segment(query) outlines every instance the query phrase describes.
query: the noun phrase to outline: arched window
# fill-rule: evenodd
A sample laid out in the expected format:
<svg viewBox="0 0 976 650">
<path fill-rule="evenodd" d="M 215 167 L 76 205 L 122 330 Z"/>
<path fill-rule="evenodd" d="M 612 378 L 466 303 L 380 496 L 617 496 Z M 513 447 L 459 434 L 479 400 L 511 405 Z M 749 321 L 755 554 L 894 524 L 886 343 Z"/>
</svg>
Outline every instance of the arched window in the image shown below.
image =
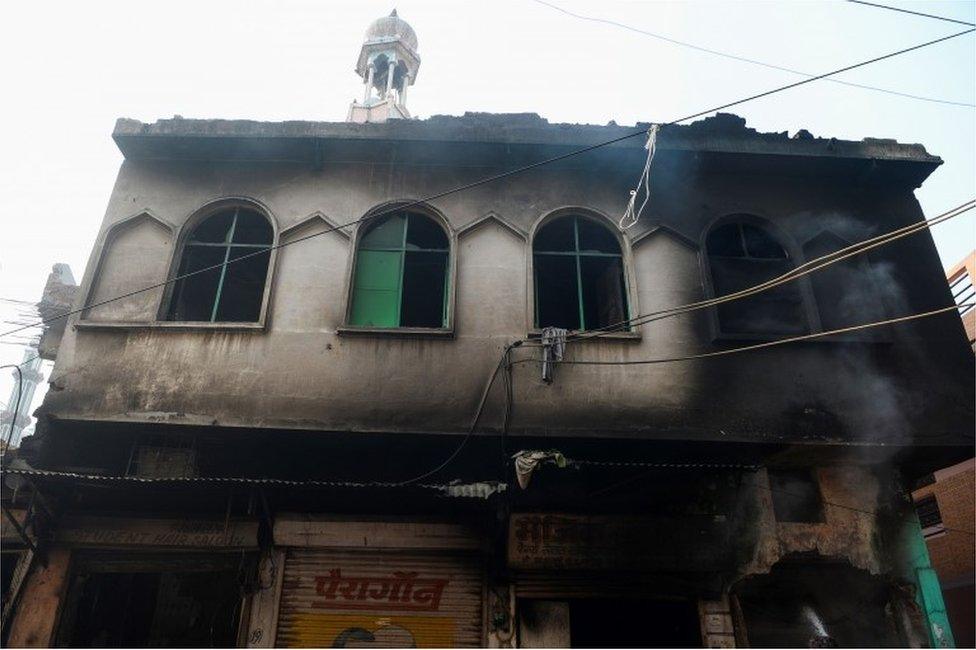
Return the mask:
<svg viewBox="0 0 976 650">
<path fill-rule="evenodd" d="M 787 250 L 770 232 L 746 218 L 740 218 L 717 225 L 707 236 L 706 247 L 714 295 L 719 297 L 746 289 L 788 272 L 794 265 Z M 785 335 L 809 332 L 801 290 L 795 281 L 783 284 L 755 295 L 719 304 L 717 308 L 720 332 L 724 334 L 745 335 Z"/>
<path fill-rule="evenodd" d="M 575 215 L 557 218 L 542 227 L 536 235 L 533 242 L 535 295 L 535 325 L 540 328 L 552 326 L 573 330 L 592 330 L 618 323 L 628 318 L 628 308 L 621 250 L 616 236 L 606 227 L 592 219 Z"/>
<path fill-rule="evenodd" d="M 356 259 L 349 324 L 354 326 L 386 328 L 406 327 L 443 328 L 447 323 L 449 242 L 445 230 L 432 219 L 420 214 L 403 212 L 389 216 L 371 225 L 359 241 Z"/>
<path fill-rule="evenodd" d="M 184 243 L 177 274 L 179 276 L 210 267 L 216 268 L 176 281 L 166 315 L 168 320 L 179 321 L 236 322 L 257 322 L 260 317 L 268 271 L 273 232 L 272 226 L 262 214 L 244 207 L 235 207 L 214 213 L 199 223 Z M 251 256 L 239 261 L 234 261 L 247 255 Z"/>
</svg>

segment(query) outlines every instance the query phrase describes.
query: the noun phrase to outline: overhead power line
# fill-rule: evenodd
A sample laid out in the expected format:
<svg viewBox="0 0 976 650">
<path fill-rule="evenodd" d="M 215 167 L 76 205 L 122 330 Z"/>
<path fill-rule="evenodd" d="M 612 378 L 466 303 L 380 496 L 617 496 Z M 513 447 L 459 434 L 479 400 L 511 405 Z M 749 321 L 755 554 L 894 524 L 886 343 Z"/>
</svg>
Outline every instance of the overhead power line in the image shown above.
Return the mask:
<svg viewBox="0 0 976 650">
<path fill-rule="evenodd" d="M 0 333 L 1 338 L 30 327 L 47 324 L 91 309 L 165 286 L 180 280 L 217 269 L 226 264 L 236 263 L 260 255 L 370 220 L 375 219 L 438 199 L 564 160 L 635 137 L 646 135 L 646 131 L 642 129 L 605 141 L 490 176 L 370 215 L 286 242 L 275 244 L 267 248 L 235 258 L 224 263 L 202 268 L 152 285 L 80 307 L 34 323 Z M 969 29 L 853 64 L 815 76 L 746 97 L 682 117 L 663 124 L 662 126 L 673 125 L 823 79 L 940 43 L 976 31 Z"/>
<path fill-rule="evenodd" d="M 568 365 L 601 365 L 614 366 L 647 365 L 680 362 L 726 356 L 734 354 L 847 333 L 875 328 L 930 317 L 951 311 L 955 311 L 963 305 L 954 305 L 925 312 L 857 325 L 770 341 L 756 344 L 721 350 L 682 356 L 639 360 L 573 360 L 549 361 L 549 363 Z M 521 359 L 511 363 L 512 365 L 533 362 L 538 363 L 539 359 Z"/>
<path fill-rule="evenodd" d="M 531 0 L 537 3 L 553 9 L 576 19 L 609 25 L 676 45 L 709 54 L 771 69 L 813 78 L 813 74 L 780 65 L 716 50 L 645 30 L 623 23 L 608 19 L 579 14 L 544 0 Z M 930 97 L 837 79 L 826 79 L 832 83 L 889 94 L 906 98 L 935 103 L 971 108 L 976 108 L 976 104 L 965 102 Z"/>
<path fill-rule="evenodd" d="M 846 0 L 849 2 L 862 5 L 908 14 L 935 19 L 947 22 L 969 26 L 976 27 L 976 24 L 964 21 L 937 15 L 914 11 L 882 4 L 874 3 L 861 0 Z"/>
<path fill-rule="evenodd" d="M 715 306 L 754 295 L 795 280 L 823 268 L 905 237 L 916 234 L 971 210 L 976 206 L 976 199 L 972 199 L 950 210 L 930 219 L 915 223 L 851 245 L 813 259 L 777 277 L 731 294 L 639 315 L 590 331 L 566 337 L 567 342 L 577 342 L 593 338 L 598 338 L 625 329 L 646 324 L 661 319 Z M 533 342 L 531 346 L 539 346 L 539 342 Z"/>
</svg>

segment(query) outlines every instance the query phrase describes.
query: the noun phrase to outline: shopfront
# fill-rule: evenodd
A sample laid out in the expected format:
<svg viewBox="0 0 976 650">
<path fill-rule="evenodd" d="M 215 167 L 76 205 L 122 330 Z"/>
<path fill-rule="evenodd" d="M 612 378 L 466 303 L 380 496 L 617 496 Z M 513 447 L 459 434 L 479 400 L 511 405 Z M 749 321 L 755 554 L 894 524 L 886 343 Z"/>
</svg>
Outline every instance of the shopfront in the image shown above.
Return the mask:
<svg viewBox="0 0 976 650">
<path fill-rule="evenodd" d="M 333 521 L 283 516 L 276 521 L 275 536 L 284 563 L 274 638 L 276 647 L 479 647 L 484 645 L 485 568 L 478 532 L 452 524 L 394 521 Z"/>
</svg>

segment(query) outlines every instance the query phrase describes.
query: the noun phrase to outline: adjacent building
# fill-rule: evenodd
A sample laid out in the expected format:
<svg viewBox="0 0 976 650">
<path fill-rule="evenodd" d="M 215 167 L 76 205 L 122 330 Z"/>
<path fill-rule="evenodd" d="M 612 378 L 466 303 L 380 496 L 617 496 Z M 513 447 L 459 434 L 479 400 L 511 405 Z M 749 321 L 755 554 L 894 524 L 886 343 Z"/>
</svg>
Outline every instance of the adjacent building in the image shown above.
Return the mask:
<svg viewBox="0 0 976 650">
<path fill-rule="evenodd" d="M 976 460 L 971 459 L 940 469 L 918 480 L 913 496 L 933 565 L 938 574 L 952 629 L 959 648 L 976 646 L 976 626 L 973 615 L 976 610 L 976 566 L 973 561 L 976 554 L 976 537 L 972 533 L 976 512 L 974 497 L 976 493 Z M 959 311 L 970 345 L 976 345 L 976 311 L 970 305 L 975 297 L 971 278 L 976 274 L 976 251 L 952 267 L 947 273 L 947 280 L 956 303 L 962 306 Z"/>
<path fill-rule="evenodd" d="M 759 294 L 635 326 L 630 319 L 746 289 L 849 244 L 919 222 L 925 217 L 913 193 L 942 162 L 919 145 L 760 133 L 729 113 L 659 130 L 647 209 L 633 228 L 617 226 L 648 153 L 640 136 L 487 183 L 483 179 L 650 127 L 553 124 L 533 114 L 410 118 L 404 99 L 420 64 L 414 31 L 395 14 L 371 26 L 357 66 L 367 89 L 345 123 L 119 119 L 112 137 L 125 157 L 75 303 L 64 333 L 35 434 L 4 472 L 5 543 L 22 545 L 3 620 L 10 646 L 606 646 L 952 645 L 944 604 L 906 485 L 920 476 L 972 456 L 974 362 L 956 313 L 718 356 L 699 356 L 945 308 L 953 304 L 930 233 L 923 231 Z"/>
<path fill-rule="evenodd" d="M 971 345 L 976 353 L 976 309 L 971 305 L 976 299 L 976 291 L 973 284 L 973 279 L 976 275 L 976 250 L 951 268 L 946 275 L 954 298 L 958 304 L 963 305 L 959 310 L 963 321 L 967 337 Z"/>
<path fill-rule="evenodd" d="M 976 491 L 976 460 L 970 459 L 936 471 L 920 481 L 921 487 L 913 491 L 913 498 L 932 561 L 939 578 L 950 622 L 958 647 L 970 647 L 976 644 L 976 635 L 973 613 L 976 608 L 976 587 L 974 587 L 976 539 L 972 532 L 976 513 L 974 509 L 974 495 Z"/>
</svg>

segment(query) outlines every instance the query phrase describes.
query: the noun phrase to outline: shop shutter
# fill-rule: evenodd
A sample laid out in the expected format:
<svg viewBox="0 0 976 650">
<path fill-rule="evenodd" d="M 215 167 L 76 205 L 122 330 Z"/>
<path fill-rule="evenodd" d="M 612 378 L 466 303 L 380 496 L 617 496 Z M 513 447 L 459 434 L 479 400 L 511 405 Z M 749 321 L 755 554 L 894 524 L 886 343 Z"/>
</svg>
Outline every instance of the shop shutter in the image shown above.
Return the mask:
<svg viewBox="0 0 976 650">
<path fill-rule="evenodd" d="M 479 647 L 483 645 L 482 628 L 483 569 L 478 557 L 446 554 L 442 552 L 356 551 L 292 548 L 287 553 L 280 603 L 276 645 L 282 647 L 336 647 L 369 644 L 390 647 Z"/>
</svg>

